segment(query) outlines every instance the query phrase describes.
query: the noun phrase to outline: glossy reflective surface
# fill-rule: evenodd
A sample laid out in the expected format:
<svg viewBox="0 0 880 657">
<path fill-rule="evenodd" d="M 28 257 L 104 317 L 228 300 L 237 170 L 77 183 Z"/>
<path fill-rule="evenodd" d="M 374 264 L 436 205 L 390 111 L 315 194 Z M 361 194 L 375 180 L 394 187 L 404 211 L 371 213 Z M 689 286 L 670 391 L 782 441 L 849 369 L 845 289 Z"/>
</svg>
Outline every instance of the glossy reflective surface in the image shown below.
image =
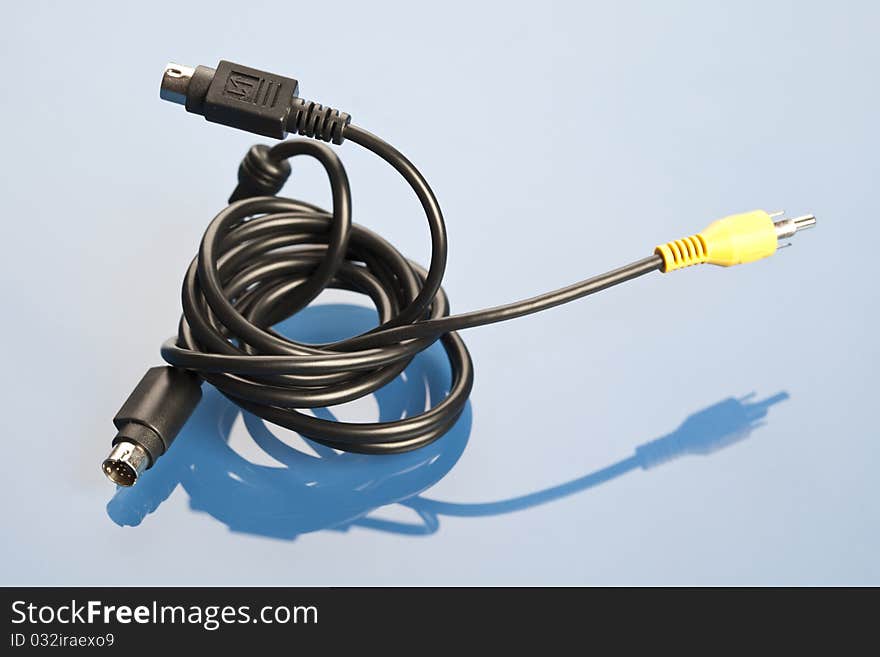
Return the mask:
<svg viewBox="0 0 880 657">
<path fill-rule="evenodd" d="M 273 465 L 258 465 L 229 446 L 230 433 L 241 411 L 211 387 L 199 407 L 175 446 L 135 488 L 119 489 L 108 505 L 108 514 L 118 525 L 139 525 L 148 513 L 154 513 L 179 484 L 188 492 L 191 508 L 208 513 L 234 531 L 292 540 L 299 535 L 324 529 L 346 529 L 354 525 L 377 526 L 367 516 L 376 509 L 395 503 L 408 503 L 447 474 L 460 457 L 469 439 L 472 412 L 468 407 L 453 429 L 425 449 L 383 458 L 340 452 L 310 441 L 297 449 L 277 437 L 259 417 L 244 413 L 243 430 L 261 453 L 277 462 Z M 417 357 L 402 376 L 375 394 L 379 420 L 389 420 L 423 411 L 431 400 L 437 401 L 448 391 L 449 373 L 443 349 L 436 346 Z M 343 305 L 325 305 L 308 308 L 279 329 L 289 336 L 306 342 L 327 342 L 368 330 L 377 324 L 376 312 L 362 307 Z M 424 514 L 425 525 L 401 526 L 399 531 L 410 533 L 437 531 L 436 517 Z M 318 409 L 315 414 L 328 419 L 336 417 L 330 409 Z M 291 434 L 275 427 L 279 434 Z"/>
<path fill-rule="evenodd" d="M 706 3 L 594 5 L 582 3 L 446 3 L 417 11 L 405 3 L 342 3 L 332 29 L 300 23 L 283 3 L 295 39 L 266 38 L 266 15 L 221 2 L 186 5 L 198 26 L 182 17 L 179 2 L 132 7 L 96 2 L 81 6 L 22 2 L 10 9 L 0 59 L 16 84 L 0 109 L 4 127 L 3 339 L 0 584 L 174 584 L 880 584 L 878 503 L 876 246 L 880 241 L 876 187 L 878 12 L 872 3 L 825 6 L 769 2 L 708 7 Z M 212 65 L 223 57 L 297 77 L 304 95 L 342 108 L 407 153 L 434 185 L 449 224 L 450 254 L 445 286 L 455 312 L 506 302 L 572 282 L 648 254 L 655 244 L 698 230 L 714 218 L 754 208 L 816 214 L 820 223 L 777 256 L 747 267 L 658 274 L 542 315 L 464 333 L 477 369 L 472 401 L 452 432 L 424 451 L 387 458 L 337 454 L 243 414 L 211 389 L 170 453 L 131 490 L 116 491 L 99 470 L 113 434 L 112 416 L 177 326 L 180 278 L 206 225 L 232 188 L 239 159 L 257 138 L 210 124 L 158 99 L 158 79 L 167 60 Z M 426 258 L 426 230 L 417 203 L 389 170 L 351 144 L 340 148 L 352 185 L 355 220 L 381 233 L 416 261 Z M 434 348 L 378 396 L 322 412 L 350 421 L 400 416 L 443 394 L 449 376 L 442 352 Z M 355 294 L 328 294 L 281 329 L 305 340 L 330 339 L 369 327 L 376 317 Z M 295 167 L 286 193 L 326 205 L 328 192 L 316 167 Z M 220 40 L 234 12 L 236 34 Z"/>
<path fill-rule="evenodd" d="M 487 503 L 450 503 L 420 495 L 448 473 L 463 453 L 470 435 L 472 411 L 469 406 L 451 432 L 425 449 L 383 458 L 338 452 L 308 440 L 300 450 L 277 437 L 260 418 L 244 412 L 243 427 L 256 446 L 280 465 L 257 465 L 229 447 L 230 433 L 240 410 L 211 387 L 173 449 L 134 488 L 120 488 L 108 505 L 108 514 L 118 525 L 139 525 L 147 514 L 155 512 L 179 484 L 187 492 L 192 509 L 208 513 L 234 531 L 291 540 L 302 534 L 325 529 L 343 530 L 356 526 L 400 534 L 429 534 L 439 531 L 441 516 L 478 517 L 506 514 L 576 494 L 637 469 L 650 469 L 689 454 L 707 455 L 746 438 L 762 424 L 770 407 L 789 398 L 785 391 L 759 401 L 751 394 L 741 399 L 727 398 L 688 417 L 675 431 L 635 447 L 635 454 L 571 481 L 523 495 Z M 376 394 L 380 420 L 389 420 L 420 411 L 448 391 L 448 369 L 442 349 L 435 347 L 415 359 L 403 376 Z M 367 308 L 347 305 L 327 305 L 310 307 L 280 328 L 288 336 L 308 342 L 327 342 L 366 331 L 376 325 L 376 314 Z M 420 522 L 401 522 L 370 517 L 370 513 L 392 503 L 413 510 Z M 328 408 L 315 411 L 325 418 L 335 417 Z"/>
</svg>

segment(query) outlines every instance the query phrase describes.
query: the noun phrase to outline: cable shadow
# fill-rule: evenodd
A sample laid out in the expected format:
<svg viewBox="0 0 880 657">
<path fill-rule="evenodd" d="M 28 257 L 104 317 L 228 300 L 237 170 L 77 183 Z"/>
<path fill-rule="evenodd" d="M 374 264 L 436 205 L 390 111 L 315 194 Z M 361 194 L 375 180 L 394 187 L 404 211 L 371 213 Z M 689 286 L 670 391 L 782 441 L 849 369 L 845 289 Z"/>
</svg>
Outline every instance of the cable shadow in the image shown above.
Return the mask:
<svg viewBox="0 0 880 657">
<path fill-rule="evenodd" d="M 579 478 L 526 495 L 488 503 L 452 503 L 416 496 L 400 503 L 416 512 L 424 523 L 420 525 L 370 518 L 361 519 L 358 524 L 375 530 L 411 534 L 425 533 L 425 528 L 439 526 L 439 516 L 478 517 L 501 515 L 541 505 L 600 485 L 637 469 L 648 470 L 680 457 L 688 455 L 708 455 L 748 438 L 754 430 L 766 424 L 764 420 L 770 407 L 789 398 L 788 392 L 783 391 L 762 400 L 754 401 L 755 392 L 740 398 L 728 398 L 691 415 L 674 431 L 636 447 L 633 455 Z"/>
<path fill-rule="evenodd" d="M 175 442 L 174 447 L 131 488 L 119 488 L 106 506 L 110 520 L 121 526 L 137 526 L 181 485 L 188 493 L 192 509 L 208 513 L 234 531 L 290 541 L 305 533 L 326 529 L 345 531 L 354 526 L 409 535 L 429 535 L 439 530 L 440 515 L 480 517 L 518 511 L 583 491 L 639 468 L 648 469 L 687 454 L 708 454 L 747 438 L 762 422 L 771 406 L 789 397 L 784 391 L 760 402 L 752 394 L 740 399 L 729 398 L 691 415 L 674 431 L 637 447 L 631 457 L 569 482 L 515 498 L 488 503 L 460 504 L 433 500 L 419 495 L 442 479 L 455 466 L 469 440 L 473 415 L 470 402 L 450 432 L 430 445 L 406 454 L 374 456 L 340 452 L 307 440 L 312 453 L 297 449 L 276 437 L 258 417 L 242 412 L 245 428 L 257 446 L 282 466 L 259 465 L 238 454 L 228 443 L 239 409 L 207 383 L 200 405 Z M 416 356 L 402 375 L 374 394 L 381 420 L 392 420 L 421 411 L 448 393 L 451 375 L 442 346 L 438 344 Z M 375 327 L 378 318 L 374 309 L 344 304 L 310 306 L 277 328 L 283 333 L 305 342 L 328 342 Z M 374 510 L 397 503 L 412 510 L 419 521 L 403 522 L 369 517 Z M 315 409 L 317 416 L 333 419 L 330 409 Z"/>
<path fill-rule="evenodd" d="M 470 402 L 449 433 L 424 448 L 408 453 L 378 456 L 341 452 L 305 439 L 313 454 L 292 447 L 274 435 L 260 417 L 242 411 L 211 386 L 205 383 L 203 400 L 168 452 L 130 488 L 119 488 L 107 506 L 108 515 L 116 524 L 136 526 L 159 507 L 180 484 L 188 493 L 192 509 L 208 513 L 234 531 L 290 540 L 301 534 L 324 529 L 344 530 L 374 509 L 413 497 L 439 481 L 456 464 L 468 441 L 472 418 Z M 451 371 L 442 346 L 438 343 L 415 357 L 403 374 L 374 394 L 381 422 L 419 413 L 446 395 L 451 384 Z M 343 304 L 310 306 L 275 328 L 284 334 L 306 342 L 328 342 L 369 330 L 378 323 L 375 309 Z M 258 465 L 241 456 L 229 444 L 231 429 L 240 412 L 252 441 L 283 467 Z M 315 409 L 316 416 L 335 419 L 330 409 Z"/>
</svg>

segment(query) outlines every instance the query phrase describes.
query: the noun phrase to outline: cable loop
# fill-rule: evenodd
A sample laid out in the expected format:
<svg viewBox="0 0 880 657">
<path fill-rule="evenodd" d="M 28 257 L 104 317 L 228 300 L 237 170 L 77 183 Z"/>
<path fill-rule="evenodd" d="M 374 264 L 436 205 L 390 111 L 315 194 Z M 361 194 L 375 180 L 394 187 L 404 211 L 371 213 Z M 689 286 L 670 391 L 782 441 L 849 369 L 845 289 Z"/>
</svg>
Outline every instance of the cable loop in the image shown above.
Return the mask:
<svg viewBox="0 0 880 657">
<path fill-rule="evenodd" d="M 305 344 L 282 336 L 271 327 L 301 311 L 325 289 L 336 288 L 363 293 L 372 300 L 383 326 L 396 322 L 428 291 L 431 301 L 419 314 L 419 319 L 437 319 L 449 315 L 448 301 L 442 289 L 425 290 L 429 272 L 407 259 L 385 240 L 351 221 L 351 196 L 345 169 L 336 154 L 323 143 L 294 139 L 271 148 L 255 147 L 248 152 L 240 170 L 255 171 L 262 187 L 277 183 L 278 173 L 290 172 L 287 159 L 305 155 L 320 161 L 330 181 L 333 201 L 331 212 L 301 201 L 267 195 L 238 199 L 218 214 L 205 231 L 198 254 L 185 276 L 182 299 L 184 311 L 177 338 L 163 345 L 163 357 L 172 365 L 195 371 L 238 405 L 269 421 L 294 430 L 331 447 L 365 453 L 407 452 L 443 436 L 463 411 L 474 379 L 471 360 L 463 341 L 453 332 L 440 337 L 451 364 L 452 378 L 449 394 L 424 413 L 394 421 L 356 424 L 320 419 L 301 410 L 344 403 L 371 394 L 401 374 L 414 356 L 434 343 L 438 336 L 407 339 L 378 346 L 359 346 L 350 339 L 328 344 Z"/>
</svg>

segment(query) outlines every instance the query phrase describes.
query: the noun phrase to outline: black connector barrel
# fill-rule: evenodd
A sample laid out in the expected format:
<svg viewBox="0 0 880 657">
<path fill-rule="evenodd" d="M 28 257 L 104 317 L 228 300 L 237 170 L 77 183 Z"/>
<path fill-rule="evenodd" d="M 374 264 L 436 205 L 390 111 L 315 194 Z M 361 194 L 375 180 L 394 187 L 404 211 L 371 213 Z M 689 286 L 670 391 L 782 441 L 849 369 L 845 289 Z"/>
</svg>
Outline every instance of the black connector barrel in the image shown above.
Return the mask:
<svg viewBox="0 0 880 657">
<path fill-rule="evenodd" d="M 201 397 L 201 379 L 196 375 L 176 367 L 162 366 L 149 369 L 112 420 L 118 431 L 113 441 L 113 450 L 102 466 L 106 475 L 117 484 L 128 486 L 133 485 L 140 473 L 153 465 L 167 450 L 196 407 Z"/>
<path fill-rule="evenodd" d="M 298 80 L 221 59 L 216 68 L 199 65 L 195 67 L 171 63 L 166 66 L 160 88 L 160 97 L 165 100 L 184 105 L 187 111 L 204 116 L 205 120 L 273 138 L 284 139 L 290 132 L 337 144 L 344 142 L 344 131 L 351 121 L 349 114 L 298 97 L 299 85 Z"/>
</svg>

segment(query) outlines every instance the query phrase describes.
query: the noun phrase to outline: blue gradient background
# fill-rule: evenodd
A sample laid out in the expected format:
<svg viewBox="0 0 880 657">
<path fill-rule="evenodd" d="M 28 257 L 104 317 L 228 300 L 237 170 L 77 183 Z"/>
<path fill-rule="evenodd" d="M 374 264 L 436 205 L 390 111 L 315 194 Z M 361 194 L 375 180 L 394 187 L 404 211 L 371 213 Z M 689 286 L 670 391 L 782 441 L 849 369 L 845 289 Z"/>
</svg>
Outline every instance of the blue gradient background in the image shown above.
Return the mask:
<svg viewBox="0 0 880 657">
<path fill-rule="evenodd" d="M 154 2 L 144 4 L 21 2 L 4 8 L 2 127 L 3 256 L 0 265 L 3 306 L 1 584 L 879 584 L 877 377 L 878 85 L 880 9 L 868 2 L 618 3 L 368 3 Z M 658 242 L 692 232 L 718 216 L 759 207 L 817 214 L 820 224 L 776 257 L 748 267 L 656 275 L 551 312 L 465 333 L 477 366 L 471 405 L 455 429 L 430 451 L 386 460 L 329 453 L 235 412 L 212 389 L 171 453 L 130 492 L 116 494 L 97 469 L 114 433 L 110 419 L 178 322 L 180 279 L 207 222 L 224 204 L 242 153 L 259 138 L 205 122 L 157 99 L 159 75 L 166 60 L 214 65 L 221 57 L 299 77 L 302 95 L 352 111 L 356 121 L 408 153 L 432 183 L 447 216 L 451 246 L 445 286 L 457 312 L 533 295 L 641 257 Z M 428 258 L 427 232 L 417 203 L 389 167 L 351 144 L 341 149 L 352 183 L 355 217 L 419 261 Z M 442 355 L 435 347 L 384 395 L 333 411 L 351 421 L 410 412 L 445 386 Z M 316 340 L 367 326 L 375 317 L 352 295 L 329 294 L 285 329 Z M 329 192 L 316 164 L 297 164 L 287 194 L 326 204 Z"/>
</svg>

